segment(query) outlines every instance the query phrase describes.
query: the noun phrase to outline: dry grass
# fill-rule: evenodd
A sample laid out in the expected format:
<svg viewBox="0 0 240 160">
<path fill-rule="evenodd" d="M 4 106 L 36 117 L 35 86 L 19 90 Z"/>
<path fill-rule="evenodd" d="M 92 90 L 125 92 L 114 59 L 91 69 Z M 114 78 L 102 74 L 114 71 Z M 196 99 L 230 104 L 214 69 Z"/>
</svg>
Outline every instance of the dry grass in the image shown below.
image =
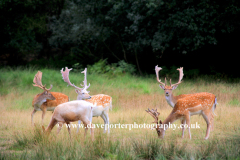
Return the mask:
<svg viewBox="0 0 240 160">
<path fill-rule="evenodd" d="M 13 159 L 17 157 L 30 159 L 32 158 L 37 159 L 38 156 L 43 159 L 51 157 L 50 151 L 42 150 L 43 145 L 47 145 L 49 150 L 66 154 L 62 159 L 67 159 L 72 156 L 68 155 L 70 148 L 79 149 L 77 154 L 71 150 L 71 155 L 79 156 L 83 159 L 87 159 L 83 157 L 114 159 L 136 159 L 140 158 L 147 159 L 162 159 L 166 158 L 171 159 L 178 157 L 198 159 L 199 158 L 209 157 L 215 159 L 221 158 L 221 148 L 217 147 L 217 142 L 221 141 L 223 148 L 235 143 L 228 140 L 236 138 L 239 143 L 240 124 L 238 123 L 240 110 L 239 104 L 230 105 L 233 99 L 239 99 L 240 89 L 240 84 L 216 83 L 198 82 L 186 81 L 174 91 L 175 94 L 186 93 L 192 93 L 206 91 L 215 94 L 218 99 L 218 104 L 215 112 L 217 116 L 215 116 L 215 126 L 214 131 L 210 133 L 210 137 L 208 141 L 204 141 L 206 130 L 206 124 L 204 120 L 201 116 L 195 116 L 191 117 L 191 124 L 199 122 L 201 129 L 191 129 L 192 136 L 192 140 L 189 140 L 187 130 L 184 139 L 181 139 L 181 129 L 167 129 L 164 141 L 158 140 L 156 132 L 149 129 L 140 128 L 136 128 L 129 130 L 129 128 L 112 128 L 110 135 L 102 134 L 103 130 L 102 128 L 95 129 L 96 142 L 94 142 L 95 146 L 91 146 L 88 136 L 86 142 L 83 137 L 83 129 L 76 135 L 76 129 L 72 129 L 73 138 L 70 141 L 67 130 L 64 128 L 56 138 L 56 126 L 50 136 L 48 142 L 36 141 L 34 138 L 37 132 L 36 128 L 31 126 L 31 116 L 32 109 L 31 102 L 34 95 L 39 90 L 27 90 L 22 93 L 18 93 L 18 90 L 12 89 L 12 93 L 0 97 L 0 152 L 3 158 L 8 158 Z M 145 93 L 144 87 L 128 88 L 116 87 L 113 81 L 110 87 L 105 87 L 101 84 L 91 85 L 91 94 L 103 93 L 113 96 L 113 109 L 109 114 L 111 124 L 132 124 L 135 122 L 138 124 L 150 124 L 154 120 L 144 111 L 148 108 L 156 108 L 161 112 L 160 119 L 164 120 L 173 109 L 167 104 L 162 92 L 155 81 L 149 80 L 149 84 L 147 88 L 152 93 Z M 71 100 L 76 99 L 76 94 L 72 88 L 65 88 L 60 91 L 70 96 Z M 37 112 L 34 117 L 34 121 L 39 127 L 41 122 L 41 112 Z M 48 126 L 52 113 L 48 111 L 44 121 L 44 126 Z M 92 119 L 94 124 L 103 124 L 103 120 L 100 117 Z M 227 157 L 236 157 L 236 150 Z M 52 146 L 60 146 L 59 151 Z M 118 155 L 120 152 L 121 149 L 122 158 Z M 45 153 L 44 157 L 40 153 L 41 151 Z M 29 139 L 25 137 L 29 137 L 33 142 L 25 139 Z M 138 84 L 142 82 L 139 78 Z M 87 153 L 89 152 L 94 153 L 94 155 Z M 216 150 L 218 154 L 213 154 Z M 56 158 L 61 160 L 61 157 Z"/>
</svg>

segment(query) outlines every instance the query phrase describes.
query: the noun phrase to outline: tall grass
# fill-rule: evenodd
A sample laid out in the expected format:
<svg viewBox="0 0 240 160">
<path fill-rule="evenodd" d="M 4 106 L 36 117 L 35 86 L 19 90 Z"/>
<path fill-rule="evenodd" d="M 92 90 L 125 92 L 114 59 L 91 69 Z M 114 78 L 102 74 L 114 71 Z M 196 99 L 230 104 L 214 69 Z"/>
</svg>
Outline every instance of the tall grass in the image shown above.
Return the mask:
<svg viewBox="0 0 240 160">
<path fill-rule="evenodd" d="M 42 133 L 39 126 L 34 131 L 26 134 L 16 135 L 14 137 L 14 142 L 10 149 L 16 151 L 10 153 L 4 152 L 0 152 L 0 158 L 5 159 L 55 159 L 239 159 L 240 153 L 240 136 L 228 138 L 216 138 L 205 141 L 201 141 L 197 144 L 189 140 L 181 140 L 176 137 L 166 140 L 157 139 L 156 137 L 146 137 L 142 139 L 132 139 L 127 142 L 121 139 L 117 140 L 98 132 L 93 143 L 88 136 L 85 140 L 83 137 L 80 138 L 76 136 L 71 139 L 66 135 L 57 138 L 52 136 L 48 137 Z"/>
<path fill-rule="evenodd" d="M 191 129 L 192 137 L 189 141 L 187 131 L 185 138 L 181 139 L 181 130 L 179 129 L 166 131 L 166 135 L 164 140 L 157 138 L 157 134 L 149 129 L 139 128 L 110 128 L 111 134 L 103 134 L 103 128 L 95 128 L 95 141 L 92 142 L 89 134 L 84 138 L 84 129 L 77 134 L 75 129 L 72 129 L 72 140 L 64 127 L 57 137 L 56 134 L 56 126 L 48 137 L 42 132 L 41 125 L 41 113 L 37 112 L 34 120 L 36 127 L 31 126 L 31 116 L 32 108 L 31 103 L 34 95 L 43 92 L 38 88 L 32 86 L 32 79 L 39 69 L 33 68 L 26 68 L 12 69 L 0 69 L 0 129 L 0 159 L 239 159 L 240 149 L 240 136 L 239 114 L 240 110 L 239 103 L 240 83 L 229 83 L 221 81 L 215 81 L 205 77 L 191 80 L 187 78 L 174 92 L 175 95 L 180 94 L 200 92 L 206 91 L 215 94 L 218 99 L 218 103 L 214 120 L 215 128 L 211 131 L 209 140 L 203 140 L 206 132 L 206 123 L 202 117 L 196 116 L 191 116 L 191 123 L 199 122 L 201 129 Z M 113 108 L 109 115 L 111 124 L 131 124 L 135 123 L 140 124 L 146 123 L 150 124 L 153 120 L 144 110 L 148 108 L 157 108 L 161 112 L 159 119 L 164 120 L 173 109 L 168 105 L 164 97 L 163 92 L 158 86 L 155 76 L 141 77 L 133 76 L 128 74 L 116 76 L 111 76 L 104 74 L 88 74 L 88 83 L 91 83 L 90 91 L 91 95 L 103 93 L 112 96 L 113 100 Z M 63 81 L 59 70 L 41 69 L 43 73 L 42 82 L 48 86 L 53 83 L 52 91 L 61 92 L 69 96 L 71 100 L 76 99 L 76 94 L 73 88 L 67 86 Z M 84 77 L 80 72 L 70 72 L 70 78 L 71 82 L 79 86 Z M 47 111 L 44 122 L 44 126 L 47 126 L 50 121 L 52 113 Z M 93 123 L 98 124 L 103 124 L 102 118 L 93 118 Z"/>
</svg>

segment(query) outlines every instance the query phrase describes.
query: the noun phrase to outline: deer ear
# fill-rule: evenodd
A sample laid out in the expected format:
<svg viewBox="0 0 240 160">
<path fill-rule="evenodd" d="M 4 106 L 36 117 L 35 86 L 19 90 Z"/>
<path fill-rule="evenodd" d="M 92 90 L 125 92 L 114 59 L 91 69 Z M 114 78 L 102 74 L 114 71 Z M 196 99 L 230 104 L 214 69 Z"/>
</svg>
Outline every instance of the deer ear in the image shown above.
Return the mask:
<svg viewBox="0 0 240 160">
<path fill-rule="evenodd" d="M 77 89 L 75 89 L 75 92 L 78 94 L 81 92 Z"/>
<path fill-rule="evenodd" d="M 159 123 L 162 124 L 162 121 L 160 119 Z"/>
<path fill-rule="evenodd" d="M 165 87 L 161 85 L 159 85 L 160 88 L 164 90 Z"/>
<path fill-rule="evenodd" d="M 176 85 L 172 87 L 172 90 L 174 90 L 179 86 L 177 85 Z"/>
</svg>

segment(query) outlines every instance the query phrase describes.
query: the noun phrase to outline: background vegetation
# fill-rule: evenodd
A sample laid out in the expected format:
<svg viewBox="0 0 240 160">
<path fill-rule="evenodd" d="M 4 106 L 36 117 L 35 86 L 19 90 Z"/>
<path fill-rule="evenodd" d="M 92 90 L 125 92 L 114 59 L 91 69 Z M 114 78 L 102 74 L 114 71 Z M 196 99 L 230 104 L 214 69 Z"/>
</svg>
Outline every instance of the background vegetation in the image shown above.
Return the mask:
<svg viewBox="0 0 240 160">
<path fill-rule="evenodd" d="M 34 117 L 35 127 L 31 126 L 31 113 L 33 109 L 31 103 L 34 96 L 42 91 L 38 88 L 32 86 L 32 79 L 39 69 L 43 72 L 42 82 L 48 86 L 53 83 L 52 91 L 61 92 L 69 96 L 71 100 L 76 99 L 76 93 L 72 87 L 68 87 L 61 77 L 60 70 L 37 68 L 6 68 L 0 70 L 0 111 L 0 159 L 239 159 L 240 147 L 240 127 L 239 122 L 240 103 L 239 99 L 240 89 L 240 84 L 236 81 L 230 83 L 226 81 L 213 79 L 207 76 L 195 78 L 194 80 L 184 79 L 183 83 L 179 85 L 174 94 L 194 93 L 206 91 L 215 94 L 218 99 L 218 104 L 215 112 L 214 123 L 215 127 L 211 132 L 208 140 L 204 140 L 206 129 L 206 123 L 201 116 L 191 116 L 191 124 L 197 123 L 200 124 L 200 129 L 191 129 L 192 136 L 192 140 L 189 140 L 187 131 L 185 131 L 185 139 L 181 138 L 181 129 L 167 129 L 164 141 L 158 138 L 155 130 L 136 128 L 131 130 L 118 128 L 110 129 L 110 134 L 103 134 L 103 128 L 99 128 L 95 129 L 95 141 L 91 142 L 89 134 L 84 140 L 83 136 L 84 132 L 82 129 L 77 135 L 76 130 L 72 128 L 72 139 L 70 139 L 66 128 L 64 127 L 58 136 L 55 135 L 57 127 L 55 127 L 48 138 L 42 133 L 41 126 L 41 112 L 37 112 Z M 113 109 L 109 111 L 110 124 L 132 124 L 135 122 L 138 124 L 151 124 L 153 118 L 144 111 L 148 108 L 157 108 L 160 112 L 160 119 L 164 120 L 173 109 L 167 103 L 163 94 L 163 90 L 160 89 L 154 75 L 146 77 L 138 77 L 128 73 L 115 74 L 113 77 L 111 71 L 104 74 L 95 73 L 94 65 L 87 68 L 93 69 L 92 73 L 88 75 L 88 83 L 91 83 L 90 91 L 91 95 L 103 93 L 112 96 L 113 100 Z M 80 84 L 84 77 L 80 72 L 81 70 L 74 69 L 70 76 L 71 82 L 75 84 Z M 47 112 L 44 122 L 45 128 L 50 121 L 52 112 Z M 93 124 L 103 124 L 102 118 L 93 118 Z M 173 80 L 173 82 L 177 81 L 177 75 Z M 118 68 L 114 70 L 121 70 L 122 66 Z M 178 120 L 175 124 L 181 124 Z"/>
<path fill-rule="evenodd" d="M 183 66 L 187 72 L 189 70 L 198 75 L 201 74 L 216 75 L 219 77 L 237 77 L 240 75 L 235 70 L 238 60 L 238 38 L 240 34 L 240 8 L 239 1 L 235 0 L 203 0 L 199 1 L 189 0 L 178 1 L 174 0 L 167 1 L 163 0 L 131 0 L 127 1 L 121 0 L 56 0 L 49 1 L 45 0 L 31 0 L 27 1 L 13 0 L 1 0 L 0 5 L 0 16 L 1 20 L 0 33 L 1 44 L 0 67 L 13 66 L 24 66 L 28 65 L 47 66 L 58 69 L 64 66 L 70 66 L 78 64 L 84 67 L 106 59 L 108 64 L 117 63 L 123 60 L 127 63 L 136 66 L 136 73 L 140 74 L 145 73 L 152 73 L 155 65 L 165 66 L 168 68 L 176 66 Z"/>
</svg>

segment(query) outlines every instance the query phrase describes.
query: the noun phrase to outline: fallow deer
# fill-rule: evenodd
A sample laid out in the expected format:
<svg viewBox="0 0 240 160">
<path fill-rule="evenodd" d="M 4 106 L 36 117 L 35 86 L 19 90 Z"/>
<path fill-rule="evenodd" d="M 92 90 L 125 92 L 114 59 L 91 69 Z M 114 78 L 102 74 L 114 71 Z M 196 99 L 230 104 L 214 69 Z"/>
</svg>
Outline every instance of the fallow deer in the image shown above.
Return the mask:
<svg viewBox="0 0 240 160">
<path fill-rule="evenodd" d="M 183 94 L 176 96 L 173 95 L 172 91 L 176 89 L 177 87 L 182 81 L 181 81 L 184 75 L 183 72 L 183 67 L 177 69 L 179 72 L 179 81 L 175 84 L 171 84 L 171 78 L 170 81 L 170 86 L 167 85 L 166 80 L 166 76 L 165 79 L 165 83 L 162 83 L 160 79 L 159 78 L 159 71 L 163 69 L 157 65 L 155 68 L 155 69 L 157 80 L 160 84 L 160 88 L 164 90 L 165 97 L 168 104 L 172 107 L 176 104 L 177 100 L 188 96 L 191 94 Z"/>
<path fill-rule="evenodd" d="M 157 110 L 151 109 L 153 110 L 146 110 L 146 112 L 150 114 L 155 120 L 153 123 L 157 123 L 156 130 L 159 138 L 164 138 L 165 132 L 165 131 L 169 126 L 169 125 L 173 123 L 177 120 L 181 120 L 182 124 L 182 138 L 184 138 L 184 134 L 185 124 L 187 124 L 188 128 L 189 137 L 191 140 L 190 123 L 190 116 L 195 115 L 202 115 L 205 120 L 207 124 L 207 129 L 205 139 L 209 139 L 210 130 L 212 126 L 214 118 L 213 117 L 213 113 L 216 108 L 216 96 L 210 93 L 206 93 L 202 94 L 195 94 L 178 100 L 169 116 L 162 122 L 161 119 L 158 123 L 158 117 L 160 114 Z"/>
<path fill-rule="evenodd" d="M 90 129 L 91 139 L 94 140 L 94 131 L 93 127 L 91 123 L 92 119 L 92 108 L 94 107 L 93 104 L 90 103 L 85 101 L 80 101 L 74 100 L 76 101 L 72 101 L 61 104 L 56 107 L 53 114 L 50 122 L 48 126 L 45 131 L 45 129 L 43 125 L 42 127 L 44 132 L 45 132 L 48 134 L 50 133 L 53 127 L 57 124 L 59 124 L 58 131 L 57 129 L 57 134 L 59 133 L 64 123 L 66 123 L 68 126 L 68 131 L 71 138 L 70 122 L 72 122 L 80 120 L 82 121 L 85 127 L 85 132 L 84 136 L 86 136 L 86 134 L 89 127 Z"/>
<path fill-rule="evenodd" d="M 165 83 L 162 83 L 160 79 L 159 78 L 159 71 L 163 69 L 157 65 L 156 67 L 155 65 L 155 69 L 157 80 L 160 84 L 160 88 L 164 90 L 165 98 L 168 104 L 172 107 L 174 107 L 178 100 L 184 98 L 188 97 L 189 96 L 195 96 L 201 98 L 201 97 L 206 95 L 207 93 L 208 92 L 204 92 L 189 94 L 183 94 L 176 96 L 173 95 L 172 91 L 176 89 L 177 87 L 182 81 L 181 81 L 184 75 L 183 72 L 183 67 L 177 69 L 179 72 L 179 79 L 177 83 L 173 84 L 171 84 L 171 78 L 170 81 L 170 86 L 167 85 L 166 80 L 166 76 L 165 79 Z M 212 103 L 217 103 L 217 99 L 215 98 L 216 99 L 212 99 Z M 212 126 L 211 130 L 213 130 L 214 126 L 212 122 Z M 183 121 L 182 123 L 184 123 Z"/>
<path fill-rule="evenodd" d="M 109 127 L 106 126 L 109 125 L 109 118 L 108 113 L 110 108 L 111 110 L 112 106 L 112 97 L 108 96 L 109 95 L 100 94 L 92 96 L 91 95 L 91 99 L 87 99 L 83 96 L 85 95 L 84 92 L 88 92 L 86 89 L 90 87 L 90 83 L 88 86 L 87 83 L 87 68 L 83 71 L 80 73 L 84 73 L 84 79 L 83 84 L 85 85 L 81 85 L 85 88 L 80 88 L 71 83 L 69 79 L 69 72 L 73 69 L 67 69 L 69 68 L 65 67 L 65 71 L 61 70 L 62 76 L 64 81 L 69 85 L 77 89 L 75 90 L 78 95 L 77 98 L 77 100 L 84 100 L 96 105 L 93 109 L 93 117 L 97 117 L 100 116 L 104 121 L 104 133 L 105 133 L 107 129 L 109 134 L 110 132 Z M 81 123 L 81 121 L 78 121 L 78 126 L 77 133 L 79 130 L 79 126 Z"/>
<path fill-rule="evenodd" d="M 38 111 L 42 111 L 42 125 L 43 123 L 46 112 L 47 111 L 52 111 L 56 108 L 55 107 L 62 103 L 67 102 L 69 101 L 69 97 L 61 93 L 57 92 L 50 92 L 51 88 L 52 90 L 52 85 L 48 90 L 45 86 L 47 85 L 42 86 L 42 72 L 40 71 L 38 71 L 33 80 L 33 86 L 39 87 L 40 88 L 44 90 L 44 92 L 35 96 L 32 102 L 32 105 L 34 109 L 31 115 L 31 119 L 32 125 L 34 124 L 33 119 L 34 114 Z"/>
</svg>

